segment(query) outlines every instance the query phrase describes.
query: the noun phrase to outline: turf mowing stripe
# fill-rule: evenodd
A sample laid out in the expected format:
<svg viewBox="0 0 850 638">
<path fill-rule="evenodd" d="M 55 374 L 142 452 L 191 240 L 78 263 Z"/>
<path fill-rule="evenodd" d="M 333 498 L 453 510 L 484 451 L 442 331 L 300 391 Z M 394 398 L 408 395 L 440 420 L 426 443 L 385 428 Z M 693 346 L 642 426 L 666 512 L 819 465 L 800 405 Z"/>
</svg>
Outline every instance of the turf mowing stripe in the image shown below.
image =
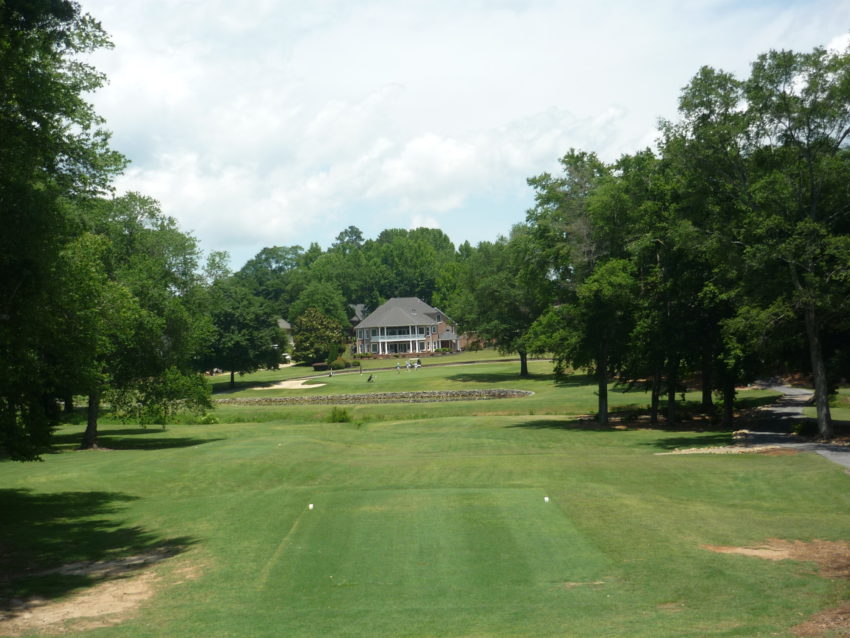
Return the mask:
<svg viewBox="0 0 850 638">
<path fill-rule="evenodd" d="M 283 608 L 307 612 L 331 606 L 340 613 L 347 609 L 429 607 L 454 608 L 460 595 L 471 604 L 491 607 L 494 600 L 504 596 L 547 597 L 554 591 L 565 591 L 577 584 L 600 583 L 608 563 L 553 502 L 545 503 L 543 490 L 535 488 L 453 489 L 338 491 L 316 496 L 317 509 L 302 513 L 263 568 L 258 585 Z"/>
<path fill-rule="evenodd" d="M 302 512 L 295 521 L 286 535 L 283 537 L 273 553 L 261 570 L 256 586 L 257 590 L 262 590 L 265 586 L 272 570 L 280 559 L 288 544 L 293 536 L 298 530 L 306 512 Z"/>
</svg>

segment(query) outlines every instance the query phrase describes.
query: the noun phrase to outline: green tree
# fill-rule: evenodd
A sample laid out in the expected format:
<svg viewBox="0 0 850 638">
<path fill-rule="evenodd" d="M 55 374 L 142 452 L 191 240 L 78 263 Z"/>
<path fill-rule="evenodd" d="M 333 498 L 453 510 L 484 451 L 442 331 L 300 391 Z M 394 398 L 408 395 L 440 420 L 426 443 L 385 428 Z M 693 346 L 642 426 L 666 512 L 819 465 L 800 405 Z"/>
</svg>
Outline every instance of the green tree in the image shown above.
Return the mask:
<svg viewBox="0 0 850 638">
<path fill-rule="evenodd" d="M 775 51 L 759 56 L 745 85 L 745 94 L 754 117 L 754 134 L 763 140 L 754 156 L 753 192 L 761 216 L 752 220 L 750 240 L 759 244 L 778 260 L 778 268 L 787 272 L 789 304 L 803 316 L 814 382 L 818 424 L 822 437 L 832 437 L 832 426 L 828 400 L 829 382 L 822 336 L 826 327 L 845 311 L 850 273 L 850 220 L 847 186 L 850 181 L 850 48 L 840 55 L 819 48 L 809 53 Z"/>
<path fill-rule="evenodd" d="M 578 289 L 575 303 L 553 307 L 536 322 L 530 332 L 530 339 L 536 343 L 539 349 L 553 352 L 556 374 L 562 376 L 570 367 L 591 369 L 597 382 L 598 392 L 598 422 L 603 425 L 608 424 L 608 384 L 622 368 L 627 359 L 630 337 L 634 323 L 633 312 L 637 290 L 631 266 L 627 260 L 613 259 L 599 266 Z"/>
<path fill-rule="evenodd" d="M 668 139 L 674 139 L 688 163 L 690 173 L 708 189 L 713 204 L 702 226 L 736 246 L 746 267 L 742 277 L 746 299 L 739 305 L 753 316 L 783 318 L 792 325 L 801 319 L 815 387 L 819 429 L 823 437 L 831 436 L 831 420 L 827 399 L 831 384 L 826 362 L 832 358 L 824 349 L 823 334 L 844 315 L 849 263 L 847 245 L 848 223 L 846 186 L 850 161 L 847 148 L 850 131 L 850 52 L 831 53 L 819 48 L 808 54 L 774 50 L 756 59 L 749 78 L 744 80 L 704 67 L 684 91 L 680 103 L 681 122 L 666 131 Z"/>
<path fill-rule="evenodd" d="M 255 294 L 270 302 L 279 313 L 283 314 L 285 309 L 292 301 L 289 294 L 289 289 L 292 282 L 293 274 L 300 265 L 301 258 L 304 252 L 302 246 L 276 246 L 264 248 L 251 259 L 239 270 L 237 277 Z"/>
<path fill-rule="evenodd" d="M 267 302 L 254 294 L 237 278 L 232 277 L 215 282 L 209 292 L 209 311 L 214 330 L 202 360 L 206 369 L 219 368 L 230 372 L 230 386 L 235 386 L 235 373 L 245 374 L 263 368 L 271 369 L 277 367 L 285 350 L 285 338 L 278 326 L 274 312 Z"/>
<path fill-rule="evenodd" d="M 108 135 L 84 94 L 101 87 L 105 78 L 82 59 L 90 52 L 110 45 L 98 22 L 81 12 L 78 3 L 69 1 L 7 0 L 0 4 L 0 199 L 0 221 L 8 232 L 0 233 L 0 445 L 16 459 L 34 459 L 47 440 L 55 416 L 54 397 L 65 390 L 54 385 L 55 376 L 48 365 L 49 353 L 59 350 L 54 324 L 58 301 L 64 293 L 56 275 L 71 226 L 66 200 L 89 198 L 106 190 L 112 177 L 124 167 L 124 159 L 108 148 Z"/>
<path fill-rule="evenodd" d="M 88 422 L 82 447 L 94 447 L 97 443 L 97 426 L 101 399 L 106 396 L 114 407 L 121 406 L 125 414 L 146 422 L 162 422 L 180 406 L 201 411 L 209 407 L 209 388 L 197 371 L 200 352 L 211 328 L 201 306 L 202 296 L 197 269 L 198 250 L 194 238 L 180 231 L 174 219 L 163 215 L 156 200 L 133 193 L 118 198 L 93 202 L 80 214 L 88 229 L 81 237 L 95 236 L 101 248 L 97 266 L 78 251 L 72 251 L 79 274 L 76 286 L 81 285 L 97 310 L 90 328 L 90 347 L 84 355 L 87 362 L 81 369 L 87 370 Z"/>
<path fill-rule="evenodd" d="M 529 342 L 526 334 L 534 322 L 552 302 L 552 283 L 537 262 L 537 246 L 525 225 L 515 225 L 509 238 L 501 238 L 495 242 L 482 242 L 469 255 L 463 263 L 461 291 L 450 299 L 449 313 L 468 331 L 485 341 L 493 342 L 502 353 L 517 352 L 520 357 L 520 376 L 528 376 L 527 355 L 542 351 Z"/>
<path fill-rule="evenodd" d="M 312 280 L 289 308 L 289 318 L 293 323 L 310 308 L 316 309 L 326 316 L 333 319 L 343 326 L 348 325 L 348 315 L 346 311 L 345 301 L 339 288 L 333 283 L 320 280 Z"/>
<path fill-rule="evenodd" d="M 294 324 L 294 356 L 296 360 L 311 363 L 327 361 L 331 352 L 335 350 L 338 352 L 344 348 L 347 339 L 342 327 L 337 321 L 323 314 L 315 308 L 308 308 L 296 320 Z"/>
</svg>

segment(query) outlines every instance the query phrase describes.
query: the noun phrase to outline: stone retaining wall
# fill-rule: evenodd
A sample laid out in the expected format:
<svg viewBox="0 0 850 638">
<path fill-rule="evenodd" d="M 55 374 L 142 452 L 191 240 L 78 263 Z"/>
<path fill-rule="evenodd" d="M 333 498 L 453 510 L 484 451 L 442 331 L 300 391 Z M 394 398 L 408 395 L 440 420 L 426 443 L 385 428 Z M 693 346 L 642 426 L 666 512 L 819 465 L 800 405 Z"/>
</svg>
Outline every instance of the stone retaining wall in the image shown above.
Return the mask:
<svg viewBox="0 0 850 638">
<path fill-rule="evenodd" d="M 530 391 L 499 389 L 487 389 L 484 390 L 434 391 L 402 392 L 350 394 L 274 397 L 242 397 L 215 399 L 216 404 L 270 405 L 287 404 L 359 404 L 444 402 L 449 401 L 482 400 L 525 397 L 535 394 Z"/>
</svg>

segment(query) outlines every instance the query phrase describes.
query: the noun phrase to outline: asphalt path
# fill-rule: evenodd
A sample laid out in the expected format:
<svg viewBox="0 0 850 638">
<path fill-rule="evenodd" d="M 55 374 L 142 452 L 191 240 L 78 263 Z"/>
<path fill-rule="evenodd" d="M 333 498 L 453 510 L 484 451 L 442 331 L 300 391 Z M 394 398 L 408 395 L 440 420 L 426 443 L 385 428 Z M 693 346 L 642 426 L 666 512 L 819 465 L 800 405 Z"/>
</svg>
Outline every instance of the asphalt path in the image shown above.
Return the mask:
<svg viewBox="0 0 850 638">
<path fill-rule="evenodd" d="M 759 419 L 750 426 L 746 442 L 747 445 L 772 445 L 816 453 L 831 461 L 850 469 L 850 446 L 813 442 L 797 442 L 792 433 L 794 425 L 803 419 L 809 419 L 804 414 L 803 409 L 812 402 L 813 394 L 811 390 L 767 382 L 763 387 L 782 393 L 782 397 L 773 404 L 761 408 L 765 418 Z"/>
</svg>

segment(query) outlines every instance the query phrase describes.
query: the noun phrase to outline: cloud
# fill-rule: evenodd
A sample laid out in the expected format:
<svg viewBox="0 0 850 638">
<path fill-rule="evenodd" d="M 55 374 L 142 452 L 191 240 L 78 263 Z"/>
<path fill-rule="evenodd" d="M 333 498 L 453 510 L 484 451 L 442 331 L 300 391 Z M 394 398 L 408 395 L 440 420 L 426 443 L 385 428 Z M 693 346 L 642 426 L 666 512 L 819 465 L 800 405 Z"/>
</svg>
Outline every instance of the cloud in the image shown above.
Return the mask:
<svg viewBox="0 0 850 638">
<path fill-rule="evenodd" d="M 94 57 L 111 82 L 93 100 L 114 133 L 114 145 L 134 162 L 118 187 L 139 190 L 160 199 L 164 210 L 198 235 L 206 249 L 228 249 L 241 261 L 266 245 L 332 241 L 341 228 L 357 224 L 369 237 L 386 227 L 420 222 L 466 233 L 452 239 L 478 241 L 497 223 L 502 234 L 523 217 L 527 177 L 557 168 L 557 159 L 571 147 L 592 150 L 608 161 L 653 143 L 658 117 L 674 117 L 679 91 L 704 63 L 744 75 L 756 55 L 772 47 L 806 50 L 818 45 L 849 42 L 834 26 L 850 24 L 850 5 L 829 1 L 744 4 L 705 0 L 685 5 L 669 0 L 635 4 L 621 0 L 598 4 L 553 0 L 531 3 L 509 1 L 401 3 L 384 0 L 309 2 L 252 0 L 237 4 L 220 0 L 159 0 L 130 4 L 109 0 L 83 0 L 84 9 L 101 19 L 117 46 Z"/>
</svg>

